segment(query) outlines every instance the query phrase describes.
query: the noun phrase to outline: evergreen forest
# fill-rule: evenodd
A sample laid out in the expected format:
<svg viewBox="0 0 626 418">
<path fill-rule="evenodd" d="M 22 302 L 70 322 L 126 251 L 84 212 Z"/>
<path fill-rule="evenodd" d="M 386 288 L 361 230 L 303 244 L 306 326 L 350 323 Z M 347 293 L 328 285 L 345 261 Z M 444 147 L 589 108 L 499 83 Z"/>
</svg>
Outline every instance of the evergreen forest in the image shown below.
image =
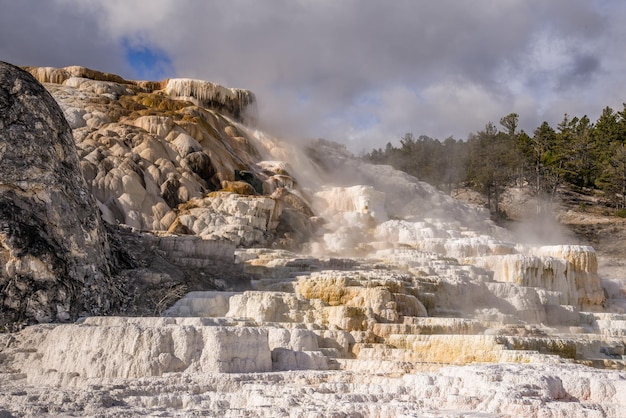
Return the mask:
<svg viewBox="0 0 626 418">
<path fill-rule="evenodd" d="M 593 122 L 587 117 L 571 117 L 565 114 L 563 119 L 555 128 L 544 122 L 530 134 L 518 129 L 519 115 L 512 113 L 501 118 L 498 125 L 490 122 L 481 130 L 468 136 L 467 140 L 458 140 L 450 137 L 442 141 L 424 135 L 416 137 L 411 133 L 405 134 L 397 147 L 388 142 L 386 147 L 373 150 L 362 157 L 372 163 L 390 165 L 450 193 L 457 187 L 470 187 L 485 196 L 490 210 L 496 217 L 505 215 L 500 208 L 501 196 L 506 187 L 516 186 L 527 188 L 529 193 L 550 200 L 560 188 L 565 187 L 580 193 L 600 195 L 602 204 L 614 208 L 617 213 L 626 213 L 626 102 L 622 111 L 618 113 L 609 107 L 604 108 L 597 121 Z"/>
</svg>

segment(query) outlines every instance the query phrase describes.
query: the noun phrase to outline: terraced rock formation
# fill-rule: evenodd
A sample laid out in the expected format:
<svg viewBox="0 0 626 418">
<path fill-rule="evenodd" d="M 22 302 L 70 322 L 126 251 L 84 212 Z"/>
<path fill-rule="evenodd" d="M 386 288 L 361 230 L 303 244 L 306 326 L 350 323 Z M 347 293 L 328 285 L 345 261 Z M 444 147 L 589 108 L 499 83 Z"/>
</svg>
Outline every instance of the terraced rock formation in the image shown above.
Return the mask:
<svg viewBox="0 0 626 418">
<path fill-rule="evenodd" d="M 0 416 L 283 416 L 306 417 L 347 416 L 478 416 L 617 417 L 626 415 L 625 318 L 614 283 L 609 296 L 593 248 L 581 245 L 527 245 L 490 221 L 486 211 L 457 201 L 410 176 L 387 167 L 364 164 L 339 145 L 319 140 L 302 149 L 245 125 L 253 94 L 195 80 L 136 82 L 79 67 L 61 69 L 29 68 L 58 102 L 71 126 L 82 173 L 110 234 L 108 238 L 117 255 L 111 262 L 123 283 L 125 311 L 116 316 L 87 316 L 75 322 L 32 325 L 19 332 L 0 334 Z M 141 309 L 150 300 L 151 317 Z"/>
</svg>

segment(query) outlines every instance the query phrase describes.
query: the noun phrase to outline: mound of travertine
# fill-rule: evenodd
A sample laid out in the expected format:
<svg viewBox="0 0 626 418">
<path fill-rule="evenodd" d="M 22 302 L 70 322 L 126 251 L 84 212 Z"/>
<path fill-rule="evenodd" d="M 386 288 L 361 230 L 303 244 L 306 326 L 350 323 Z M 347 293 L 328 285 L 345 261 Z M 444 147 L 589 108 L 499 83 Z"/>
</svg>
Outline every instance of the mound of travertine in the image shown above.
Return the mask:
<svg viewBox="0 0 626 418">
<path fill-rule="evenodd" d="M 311 230 L 309 219 L 312 214 L 296 181 L 284 167 L 263 163 L 259 149 L 254 146 L 245 126 L 240 124 L 254 119 L 255 96 L 247 90 L 227 88 L 206 81 L 186 79 L 171 79 L 160 82 L 141 82 L 125 80 L 120 77 L 80 67 L 73 66 L 64 68 L 36 67 L 27 68 L 48 90 L 60 105 L 73 131 L 82 171 L 105 221 L 114 224 L 124 224 L 137 229 L 199 235 L 211 239 L 221 237 L 242 245 L 267 245 L 278 238 L 295 247 L 309 238 Z"/>
<path fill-rule="evenodd" d="M 155 317 L 91 316 L 71 324 L 42 324 L 0 337 L 0 416 L 194 416 L 282 416 L 305 417 L 492 416 L 617 417 L 626 415 L 625 361 L 626 315 L 608 305 L 593 248 L 579 245 L 524 245 L 507 231 L 493 224 L 485 211 L 461 203 L 410 176 L 388 167 L 362 163 L 339 145 L 319 140 L 304 150 L 244 125 L 254 95 L 201 81 L 181 79 L 158 82 L 134 82 L 79 67 L 31 69 L 60 104 L 72 126 L 83 172 L 105 221 L 144 230 L 134 244 L 203 275 L 216 267 L 210 257 L 230 260 L 251 282 L 246 289 L 229 287 L 225 268 L 220 286 L 189 293 Z"/>
</svg>

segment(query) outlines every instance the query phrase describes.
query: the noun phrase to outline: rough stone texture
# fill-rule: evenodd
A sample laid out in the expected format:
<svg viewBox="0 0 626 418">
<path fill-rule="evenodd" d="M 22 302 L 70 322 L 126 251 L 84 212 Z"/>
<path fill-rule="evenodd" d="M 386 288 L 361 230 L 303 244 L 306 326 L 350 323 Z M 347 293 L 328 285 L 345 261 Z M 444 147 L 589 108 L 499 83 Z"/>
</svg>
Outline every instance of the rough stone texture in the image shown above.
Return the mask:
<svg viewBox="0 0 626 418">
<path fill-rule="evenodd" d="M 309 218 L 313 215 L 296 181 L 284 171 L 258 164 L 261 159 L 253 138 L 244 127 L 233 121 L 253 117 L 254 95 L 247 90 L 227 88 L 206 81 L 183 79 L 172 79 L 161 82 L 134 82 L 113 75 L 75 66 L 58 69 L 47 67 L 28 67 L 29 71 L 43 83 L 59 104 L 72 128 L 80 159 L 81 169 L 105 221 L 113 225 L 124 224 L 137 229 L 199 235 L 209 238 L 233 239 L 236 245 L 256 245 L 278 238 L 278 245 L 299 249 L 311 236 L 313 231 Z M 177 215 L 186 211 L 186 202 L 205 199 L 208 193 L 219 190 L 238 194 L 245 198 L 263 194 L 274 201 L 274 218 L 260 229 L 244 220 L 238 233 L 233 228 L 221 227 L 210 232 L 191 228 L 189 217 L 181 220 Z M 231 205 L 228 212 L 221 209 L 215 214 L 214 205 L 209 205 L 193 214 L 194 219 L 215 220 L 222 225 L 243 220 L 248 214 L 239 210 L 239 205 Z M 253 235 L 248 239 L 244 233 Z"/>
<path fill-rule="evenodd" d="M 126 315 L 159 315 L 187 292 L 202 290 L 240 290 L 250 288 L 250 278 L 244 271 L 243 266 L 233 264 L 235 247 L 232 242 L 224 240 L 205 240 L 200 237 L 191 235 L 152 234 L 125 228 L 107 226 L 110 242 L 116 256 L 114 260 L 120 281 L 124 283 L 124 303 L 116 313 Z"/>
<path fill-rule="evenodd" d="M 243 120 L 252 118 L 256 115 L 249 109 L 256 101 L 254 94 L 247 90 L 232 88 L 227 88 L 207 81 L 188 79 L 169 79 L 165 87 L 164 91 L 170 95 L 176 97 L 189 98 L 198 102 L 198 104 L 207 107 L 213 108 L 230 115 L 238 120 Z"/>
<path fill-rule="evenodd" d="M 58 105 L 46 90 L 28 73 L 9 64 L 0 63 L 0 289 L 0 326 L 37 322 L 73 320 L 82 314 L 107 313 L 116 306 L 116 289 L 111 280 L 107 259 L 108 245 L 94 201 L 82 177 L 71 130 Z"/>
<path fill-rule="evenodd" d="M 215 192 L 202 199 L 195 199 L 190 201 L 185 205 L 181 207 L 175 224 L 185 227 L 185 230 L 207 239 L 227 239 L 237 246 L 241 245 L 247 247 L 257 244 L 268 244 L 268 236 L 276 227 L 280 212 L 273 198 L 258 196 L 242 196 L 238 194 L 225 192 Z"/>
<path fill-rule="evenodd" d="M 215 326 L 206 328 L 200 321 L 182 321 L 178 325 L 174 319 L 154 318 L 100 318 L 92 317 L 78 325 L 60 325 L 52 327 L 38 345 L 39 361 L 32 361 L 27 367 L 29 378 L 33 383 L 38 383 L 53 375 L 46 369 L 53 369 L 57 379 L 67 379 L 73 376 L 84 379 L 95 378 L 137 378 L 149 376 L 160 376 L 166 373 L 180 372 L 195 373 L 240 373 L 265 372 L 273 370 L 266 329 L 256 328 Z M 37 331 L 30 329 L 24 333 Z"/>
<path fill-rule="evenodd" d="M 349 416 L 378 417 L 529 417 L 536 416 L 559 417 L 620 417 L 626 414 L 623 374 L 568 365 L 521 365 L 497 364 L 444 368 L 436 372 L 427 372 L 397 376 L 385 376 L 356 371 L 339 373 L 335 371 L 244 374 L 219 374 L 176 375 L 130 380 L 121 383 L 113 381 L 92 385 L 90 390 L 65 386 L 50 390 L 37 389 L 0 391 L 0 403 L 8 416 L 44 417 L 53 416 L 101 416 L 114 417 L 167 415 L 172 417 L 205 416 L 239 417 L 244 416 L 267 417 L 285 416 L 296 417 Z"/>
<path fill-rule="evenodd" d="M 365 332 L 343 324 L 350 332 L 338 328 L 338 321 L 327 329 L 321 321 L 307 326 L 303 323 L 312 319 L 311 309 L 334 308 L 322 300 L 286 307 L 296 296 L 275 292 L 195 292 L 170 311 L 203 317 L 134 318 L 114 317 L 92 317 L 73 325 L 37 325 L 11 335 L 0 335 L 0 404 L 10 414 L 20 416 L 96 415 L 117 416 L 165 414 L 169 416 L 211 415 L 230 416 L 326 416 L 335 414 L 373 416 L 517 416 L 620 417 L 626 413 L 626 373 L 587 367 L 623 368 L 624 339 L 593 334 L 566 334 L 549 336 L 536 329 L 525 327 L 507 329 L 500 324 L 450 318 L 406 317 L 402 323 L 376 322 Z M 624 316 L 609 314 L 586 314 L 580 316 L 604 331 L 623 329 Z M 329 293 L 320 295 L 333 304 L 343 302 Z M 396 289 L 407 277 L 397 275 Z M 350 310 L 343 310 L 344 318 L 354 317 Z M 391 277 L 386 277 L 386 288 L 391 288 Z M 266 278 L 263 286 L 277 285 Z M 227 312 L 234 309 L 238 319 Z M 359 272 L 350 274 L 358 280 Z M 181 303 L 190 298 L 194 303 Z"/>
</svg>

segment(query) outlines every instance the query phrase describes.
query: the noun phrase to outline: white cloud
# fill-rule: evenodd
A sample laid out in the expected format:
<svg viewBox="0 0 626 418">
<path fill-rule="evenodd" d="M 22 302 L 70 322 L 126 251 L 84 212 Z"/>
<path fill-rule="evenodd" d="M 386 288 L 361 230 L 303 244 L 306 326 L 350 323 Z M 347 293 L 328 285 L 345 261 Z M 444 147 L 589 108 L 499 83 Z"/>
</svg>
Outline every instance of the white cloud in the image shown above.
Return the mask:
<svg viewBox="0 0 626 418">
<path fill-rule="evenodd" d="M 129 76 L 133 71 L 124 60 L 123 41 L 156 47 L 168 54 L 177 76 L 195 77 L 253 90 L 259 98 L 264 124 L 287 136 L 319 136 L 350 142 L 357 151 L 364 144 L 381 146 L 409 131 L 442 138 L 452 135 L 460 139 L 511 112 L 518 112 L 524 129 L 531 131 L 544 120 L 557 124 L 564 113 L 594 115 L 606 105 L 619 106 L 626 92 L 624 26 L 626 8 L 620 0 L 595 0 L 507 1 L 495 0 L 419 2 L 404 0 L 385 2 L 381 0 L 248 0 L 230 1 L 156 0 L 58 0 L 46 2 L 0 0 L 0 56 L 21 65 L 84 65 Z"/>
</svg>

